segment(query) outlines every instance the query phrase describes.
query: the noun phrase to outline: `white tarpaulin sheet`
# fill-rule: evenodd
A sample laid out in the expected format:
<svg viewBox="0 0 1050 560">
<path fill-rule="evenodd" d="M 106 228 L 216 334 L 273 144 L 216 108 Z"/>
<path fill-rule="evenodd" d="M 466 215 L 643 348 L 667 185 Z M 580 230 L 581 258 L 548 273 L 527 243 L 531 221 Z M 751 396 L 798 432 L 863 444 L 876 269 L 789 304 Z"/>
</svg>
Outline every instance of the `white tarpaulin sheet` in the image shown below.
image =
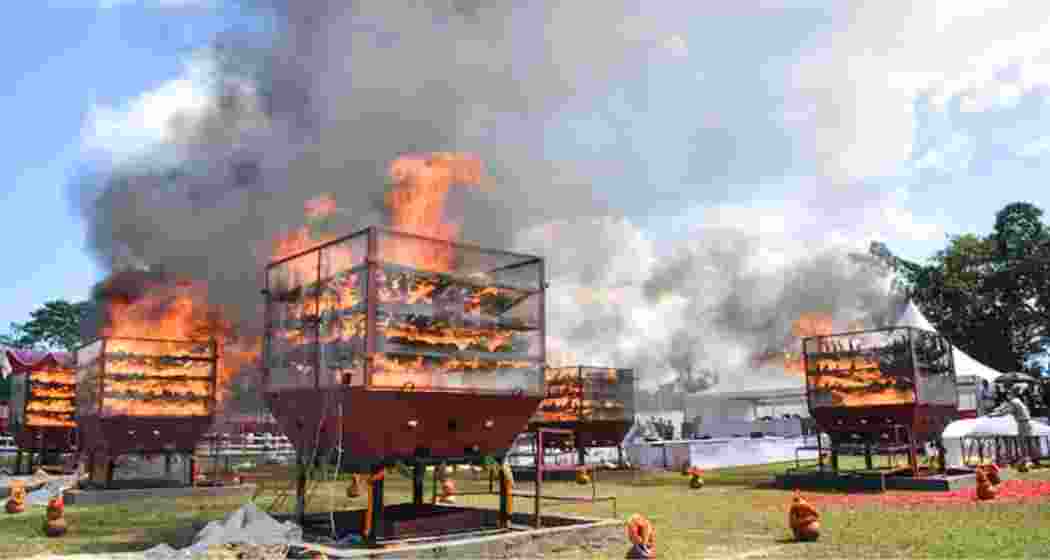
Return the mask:
<svg viewBox="0 0 1050 560">
<path fill-rule="evenodd" d="M 226 544 L 275 545 L 296 544 L 302 542 L 302 529 L 291 522 L 281 523 L 260 510 L 253 504 L 249 503 L 226 516 L 224 520 L 210 523 L 198 533 L 193 545 L 184 549 L 175 550 L 165 544 L 146 551 L 145 557 L 151 560 L 181 560 L 199 557 L 207 551 L 209 547 Z"/>
</svg>

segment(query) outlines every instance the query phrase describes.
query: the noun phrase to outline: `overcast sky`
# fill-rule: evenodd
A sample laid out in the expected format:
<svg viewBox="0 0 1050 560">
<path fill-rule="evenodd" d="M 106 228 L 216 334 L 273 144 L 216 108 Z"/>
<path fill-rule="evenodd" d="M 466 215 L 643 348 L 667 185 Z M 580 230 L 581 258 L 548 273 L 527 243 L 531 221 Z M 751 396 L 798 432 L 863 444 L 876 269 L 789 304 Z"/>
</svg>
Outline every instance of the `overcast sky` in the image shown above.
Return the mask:
<svg viewBox="0 0 1050 560">
<path fill-rule="evenodd" d="M 1010 201 L 1025 200 L 1047 207 L 1044 173 L 1050 158 L 1050 4 L 1041 2 L 901 1 L 866 2 L 745 0 L 722 8 L 698 7 L 705 2 L 651 2 L 637 17 L 614 23 L 623 40 L 649 49 L 644 63 L 603 83 L 602 89 L 565 103 L 544 125 L 544 153 L 553 160 L 573 160 L 592 172 L 595 192 L 638 226 L 655 247 L 686 236 L 699 224 L 731 224 L 786 238 L 834 238 L 860 246 L 877 238 L 905 257 L 921 260 L 943 246 L 945 235 L 989 231 L 996 211 Z M 7 124 L 8 139 L 0 157 L 0 194 L 7 224 L 5 296 L 0 302 L 0 329 L 50 298 L 83 298 L 102 272 L 85 248 L 85 227 L 66 194 L 71 177 L 102 160 L 118 161 L 154 148 L 168 139 L 170 117 L 208 102 L 199 52 L 220 31 L 261 25 L 220 0 L 54 1 L 18 4 L 0 41 L 6 85 L 0 85 L 0 122 Z M 588 27 L 579 25 L 577 61 L 586 63 Z M 603 2 L 591 2 L 597 14 Z"/>
</svg>

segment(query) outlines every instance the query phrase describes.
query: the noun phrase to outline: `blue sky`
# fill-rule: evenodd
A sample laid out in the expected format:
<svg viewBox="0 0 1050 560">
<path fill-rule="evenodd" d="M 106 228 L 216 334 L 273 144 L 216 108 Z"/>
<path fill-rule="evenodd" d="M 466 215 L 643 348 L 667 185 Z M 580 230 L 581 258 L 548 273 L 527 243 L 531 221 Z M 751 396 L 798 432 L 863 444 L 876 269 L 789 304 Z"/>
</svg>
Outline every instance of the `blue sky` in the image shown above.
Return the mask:
<svg viewBox="0 0 1050 560">
<path fill-rule="evenodd" d="M 218 11 L 192 7 L 161 10 L 131 2 L 124 6 L 102 9 L 93 2 L 55 1 L 19 5 L 12 14 L 19 25 L 10 25 L 0 37 L 0 47 L 7 54 L 0 63 L 0 72 L 9 78 L 0 82 L 0 118 L 18 136 L 10 138 L 0 156 L 0 199 L 8 212 L 7 274 L 4 283 L 9 296 L 0 306 L 0 329 L 5 330 L 10 322 L 27 320 L 30 311 L 49 299 L 86 297 L 92 284 L 100 279 L 102 272 L 84 248 L 83 224 L 67 199 L 67 185 L 73 173 L 83 164 L 81 131 L 93 105 L 118 103 L 168 81 L 181 70 L 184 56 L 227 24 Z"/>
<path fill-rule="evenodd" d="M 1050 159 L 1048 84 L 1041 29 L 1032 25 L 1048 18 L 1007 7 L 991 14 L 950 4 L 929 14 L 867 13 L 842 34 L 848 16 L 814 1 L 811 6 L 777 14 L 723 14 L 725 27 L 712 28 L 699 19 L 684 18 L 666 44 L 674 61 L 652 63 L 633 81 L 612 86 L 607 97 L 573 101 L 550 127 L 547 152 L 571 159 L 620 162 L 624 170 L 605 186 L 614 200 L 651 199 L 643 212 L 625 211 L 658 239 L 670 239 L 714 207 L 765 208 L 789 223 L 797 217 L 794 202 L 806 197 L 835 200 L 833 189 L 811 187 L 815 175 L 867 187 L 840 196 L 868 198 L 866 217 L 835 216 L 836 223 L 862 222 L 904 257 L 922 259 L 943 245 L 944 234 L 990 231 L 995 211 L 1010 201 L 1027 200 L 1049 208 L 1044 176 Z M 84 226 L 66 198 L 70 176 L 89 162 L 87 130 L 103 115 L 115 118 L 147 94 L 185 76 L 187 56 L 221 30 L 244 23 L 233 8 L 207 2 L 146 0 L 100 3 L 72 0 L 18 4 L 0 41 L 5 54 L 0 69 L 7 78 L 0 87 L 0 117 L 12 133 L 0 157 L 1 193 L 8 231 L 6 289 L 0 308 L 0 330 L 50 298 L 82 299 L 102 273 L 84 248 Z M 891 228 L 878 222 L 887 215 L 896 220 Z"/>
</svg>

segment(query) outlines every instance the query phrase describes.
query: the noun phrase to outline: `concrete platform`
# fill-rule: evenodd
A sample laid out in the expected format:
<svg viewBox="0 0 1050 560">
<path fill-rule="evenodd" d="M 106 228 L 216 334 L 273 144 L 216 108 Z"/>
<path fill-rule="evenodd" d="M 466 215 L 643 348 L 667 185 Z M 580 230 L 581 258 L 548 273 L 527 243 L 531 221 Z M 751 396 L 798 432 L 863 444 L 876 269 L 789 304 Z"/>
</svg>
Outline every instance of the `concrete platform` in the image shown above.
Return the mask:
<svg viewBox="0 0 1050 560">
<path fill-rule="evenodd" d="M 888 475 L 880 473 L 834 473 L 827 471 L 799 471 L 777 475 L 775 485 L 784 489 L 831 490 L 883 492 L 889 490 L 926 491 L 949 491 L 976 486 L 976 476 L 969 472 L 956 472 L 943 475 L 933 475 L 917 477 L 898 475 Z"/>
<path fill-rule="evenodd" d="M 172 488 L 93 490 L 69 489 L 64 491 L 63 495 L 66 505 L 105 505 L 135 500 L 164 498 L 201 497 L 215 497 L 244 496 L 249 497 L 254 494 L 257 485 L 251 484 L 243 484 L 235 486 L 219 486 L 207 487 L 203 486 Z"/>
<path fill-rule="evenodd" d="M 448 558 L 528 558 L 567 553 L 575 550 L 579 553 L 593 554 L 600 551 L 608 553 L 615 557 L 622 557 L 629 547 L 624 532 L 623 521 L 615 519 L 604 519 L 577 517 L 565 515 L 542 515 L 543 527 L 539 529 L 530 528 L 533 516 L 526 513 L 513 513 L 512 518 L 512 528 L 501 533 L 479 536 L 463 535 L 452 538 L 414 543 L 394 544 L 378 549 L 362 547 L 340 547 L 318 544 L 312 546 L 332 558 L 374 558 L 397 559 Z M 485 510 L 495 520 L 496 510 Z"/>
<path fill-rule="evenodd" d="M 574 481 L 577 473 L 573 470 L 558 470 L 556 471 L 545 471 L 543 477 L 543 481 Z M 534 481 L 535 477 L 535 470 L 531 468 L 513 468 L 514 481 Z"/>
</svg>

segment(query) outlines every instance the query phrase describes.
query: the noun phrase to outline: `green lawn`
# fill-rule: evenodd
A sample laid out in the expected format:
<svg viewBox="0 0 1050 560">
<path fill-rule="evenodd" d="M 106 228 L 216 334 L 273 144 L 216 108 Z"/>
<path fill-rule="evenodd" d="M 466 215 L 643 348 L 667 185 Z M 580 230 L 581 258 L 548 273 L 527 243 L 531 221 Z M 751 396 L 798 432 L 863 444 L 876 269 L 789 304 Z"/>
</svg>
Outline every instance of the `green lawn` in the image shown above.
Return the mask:
<svg viewBox="0 0 1050 560">
<path fill-rule="evenodd" d="M 618 518 L 625 519 L 636 511 L 650 517 L 657 530 L 657 548 L 660 558 L 804 557 L 809 558 L 878 557 L 1005 558 L 1050 558 L 1050 541 L 1044 534 L 1050 523 L 1050 501 L 1031 504 L 985 503 L 898 507 L 876 504 L 822 506 L 823 535 L 817 543 L 798 544 L 790 542 L 786 521 L 791 493 L 762 486 L 787 464 L 708 471 L 704 489 L 690 491 L 687 478 L 674 472 L 646 475 L 631 472 L 601 473 L 598 492 L 618 497 Z M 34 508 L 24 514 L 4 516 L 0 526 L 0 558 L 24 557 L 44 552 L 65 554 L 143 550 L 161 542 L 183 547 L 205 522 L 220 518 L 244 500 L 186 500 L 140 501 L 106 507 L 67 507 L 68 535 L 53 540 L 42 536 L 43 508 Z M 363 498 L 345 499 L 345 481 L 318 488 L 310 509 L 320 511 L 335 507 L 363 507 Z M 611 515 L 610 503 L 544 505 L 545 510 L 605 517 Z M 409 500 L 411 482 L 392 472 L 387 478 L 388 502 Z M 590 488 L 566 482 L 547 482 L 544 492 L 562 495 L 590 495 Z M 458 477 L 460 491 L 485 490 L 487 483 L 461 471 Z M 566 551 L 565 558 L 622 558 L 628 546 L 625 539 L 623 548 L 614 550 L 605 556 Z M 461 496 L 460 503 L 496 507 L 497 499 L 492 496 Z M 513 502 L 517 511 L 532 512 L 532 500 L 519 498 Z M 1038 471 L 1013 477 L 1050 479 L 1050 471 Z M 531 483 L 519 483 L 519 491 L 531 493 Z"/>
</svg>

